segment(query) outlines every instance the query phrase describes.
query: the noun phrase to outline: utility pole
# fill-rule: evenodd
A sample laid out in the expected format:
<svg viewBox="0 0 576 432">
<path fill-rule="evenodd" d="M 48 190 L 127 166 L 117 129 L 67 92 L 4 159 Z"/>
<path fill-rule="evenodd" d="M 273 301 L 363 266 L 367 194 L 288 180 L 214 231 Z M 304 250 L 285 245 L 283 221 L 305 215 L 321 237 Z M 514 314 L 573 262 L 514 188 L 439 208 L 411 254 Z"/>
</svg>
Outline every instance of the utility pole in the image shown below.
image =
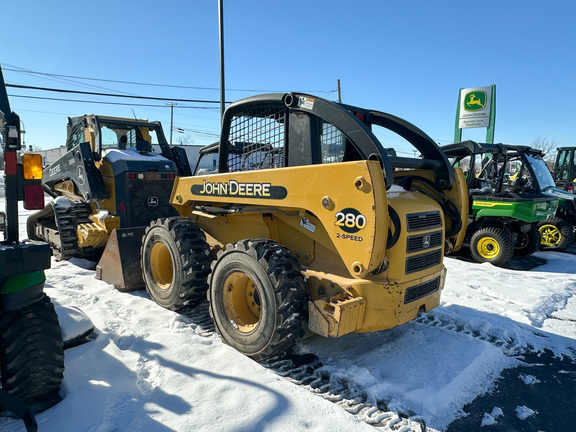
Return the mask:
<svg viewBox="0 0 576 432">
<path fill-rule="evenodd" d="M 171 108 L 171 114 L 170 133 L 170 145 L 172 145 L 173 124 L 173 114 L 174 106 L 178 105 L 175 103 L 170 103 L 166 105 L 169 105 Z"/>
<path fill-rule="evenodd" d="M 341 90 L 340 79 L 338 79 L 337 82 L 338 98 L 338 102 L 340 103 L 342 102 L 341 95 Z"/>
<path fill-rule="evenodd" d="M 219 26 L 219 36 L 220 58 L 220 100 L 221 122 L 224 114 L 225 106 L 225 83 L 224 60 L 224 31 L 223 4 L 223 0 L 218 0 Z"/>
</svg>

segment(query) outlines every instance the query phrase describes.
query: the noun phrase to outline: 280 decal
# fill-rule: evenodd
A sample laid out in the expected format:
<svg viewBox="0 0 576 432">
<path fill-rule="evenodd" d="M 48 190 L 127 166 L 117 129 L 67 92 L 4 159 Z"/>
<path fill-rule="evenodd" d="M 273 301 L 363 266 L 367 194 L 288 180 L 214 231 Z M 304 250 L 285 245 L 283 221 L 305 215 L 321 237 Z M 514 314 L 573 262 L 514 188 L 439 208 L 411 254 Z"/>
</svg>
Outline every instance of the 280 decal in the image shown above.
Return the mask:
<svg viewBox="0 0 576 432">
<path fill-rule="evenodd" d="M 353 208 L 346 208 L 334 214 L 336 218 L 335 225 L 337 226 L 345 232 L 351 234 L 357 233 L 359 231 L 365 228 L 367 224 L 367 218 L 357 210 Z"/>
</svg>

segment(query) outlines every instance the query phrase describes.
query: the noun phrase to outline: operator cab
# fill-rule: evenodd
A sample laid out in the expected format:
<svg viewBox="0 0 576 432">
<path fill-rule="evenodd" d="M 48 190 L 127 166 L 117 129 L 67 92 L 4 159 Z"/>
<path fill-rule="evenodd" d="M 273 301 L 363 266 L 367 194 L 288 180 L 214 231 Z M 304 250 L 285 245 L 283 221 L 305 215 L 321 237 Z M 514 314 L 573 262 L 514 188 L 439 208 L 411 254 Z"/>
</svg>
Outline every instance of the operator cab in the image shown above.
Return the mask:
<svg viewBox="0 0 576 432">
<path fill-rule="evenodd" d="M 226 109 L 223 120 L 221 141 L 206 147 L 200 152 L 200 158 L 194 173 L 199 174 L 205 157 L 218 153 L 218 168 L 210 171 L 220 173 L 302 166 L 363 160 L 374 160 L 380 163 L 388 187 L 394 182 L 395 170 L 432 170 L 434 177 L 433 181 L 438 189 L 451 189 L 454 182 L 453 173 L 446 157 L 431 138 L 411 123 L 386 113 L 331 102 L 308 95 L 290 93 L 261 95 L 233 103 Z M 423 157 L 399 157 L 390 153 L 381 143 L 376 134 L 381 136 L 392 135 L 414 148 L 414 156 L 418 151 Z M 399 175 L 406 178 L 406 172 Z"/>
</svg>

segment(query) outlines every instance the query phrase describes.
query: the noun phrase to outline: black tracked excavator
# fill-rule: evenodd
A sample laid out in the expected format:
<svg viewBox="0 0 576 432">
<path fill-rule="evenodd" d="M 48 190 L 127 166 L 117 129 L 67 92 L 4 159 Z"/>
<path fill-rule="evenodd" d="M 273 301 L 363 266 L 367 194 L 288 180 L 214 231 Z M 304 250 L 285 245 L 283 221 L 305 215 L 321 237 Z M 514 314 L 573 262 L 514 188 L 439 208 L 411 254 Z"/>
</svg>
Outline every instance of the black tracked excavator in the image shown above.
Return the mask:
<svg viewBox="0 0 576 432">
<path fill-rule="evenodd" d="M 129 290 L 141 287 L 142 281 L 139 266 L 139 247 L 144 228 L 152 220 L 177 214 L 168 201 L 174 180 L 178 175 L 189 175 L 191 171 L 184 149 L 170 147 L 166 140 L 160 123 L 144 120 L 109 117 L 91 114 L 68 118 L 67 130 L 67 153 L 44 169 L 43 188 L 53 199 L 41 210 L 29 217 L 27 224 L 29 238 L 49 242 L 56 260 L 66 260 L 75 257 L 101 261 L 97 267 L 97 277 L 116 286 L 119 290 Z M 159 145 L 161 153 L 152 152 L 152 143 Z M 135 265 L 133 271 L 125 270 Z"/>
</svg>

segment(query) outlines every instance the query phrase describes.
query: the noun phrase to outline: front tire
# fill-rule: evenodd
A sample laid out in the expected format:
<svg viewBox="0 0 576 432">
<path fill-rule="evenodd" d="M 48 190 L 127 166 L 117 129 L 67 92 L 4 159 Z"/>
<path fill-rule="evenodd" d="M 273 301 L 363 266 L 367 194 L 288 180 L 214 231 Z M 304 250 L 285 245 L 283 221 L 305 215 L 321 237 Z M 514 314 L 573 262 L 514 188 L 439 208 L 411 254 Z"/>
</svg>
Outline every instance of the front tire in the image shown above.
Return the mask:
<svg viewBox="0 0 576 432">
<path fill-rule="evenodd" d="M 8 312 L 0 312 L 0 364 L 2 389 L 15 396 L 30 406 L 33 412 L 40 412 L 52 406 L 61 400 L 59 390 L 63 379 L 64 363 L 63 345 L 61 331 L 57 315 L 49 297 L 45 295 L 42 299 L 20 309 Z"/>
<path fill-rule="evenodd" d="M 146 230 L 142 243 L 141 254 L 143 277 L 147 291 L 156 303 L 170 310 L 178 310 L 190 304 L 194 304 L 203 298 L 207 289 L 207 280 L 210 270 L 209 246 L 204 233 L 195 222 L 186 218 L 176 217 L 171 217 L 153 221 Z"/>
<path fill-rule="evenodd" d="M 574 232 L 572 224 L 565 220 L 558 218 L 554 218 L 539 222 L 538 227 L 541 237 L 541 246 L 547 250 L 564 251 L 574 242 Z"/>
<path fill-rule="evenodd" d="M 271 240 L 263 239 L 249 239 L 233 244 L 228 244 L 225 251 L 220 251 L 213 265 L 208 296 L 210 303 L 210 312 L 216 327 L 224 342 L 253 359 L 259 360 L 277 355 L 285 351 L 304 335 L 307 319 L 307 302 L 306 283 L 298 262 L 285 247 Z"/>
<path fill-rule="evenodd" d="M 496 266 L 504 266 L 510 260 L 514 253 L 514 242 L 512 236 L 506 231 L 500 228 L 494 227 L 479 228 L 473 235 L 471 239 L 470 249 L 472 257 L 476 262 L 481 263 L 488 262 Z"/>
</svg>

